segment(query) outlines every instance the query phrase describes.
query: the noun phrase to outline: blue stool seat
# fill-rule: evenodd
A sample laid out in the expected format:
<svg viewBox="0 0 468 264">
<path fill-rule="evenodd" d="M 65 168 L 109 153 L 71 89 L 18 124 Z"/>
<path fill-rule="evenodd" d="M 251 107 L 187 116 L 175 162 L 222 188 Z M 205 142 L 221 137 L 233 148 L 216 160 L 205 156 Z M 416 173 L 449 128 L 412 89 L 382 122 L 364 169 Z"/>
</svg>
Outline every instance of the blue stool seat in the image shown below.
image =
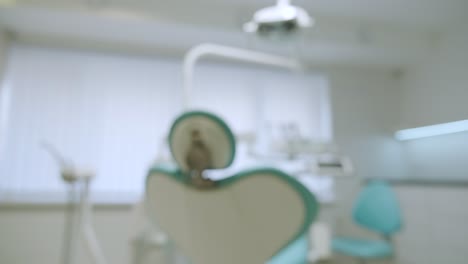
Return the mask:
<svg viewBox="0 0 468 264">
<path fill-rule="evenodd" d="M 360 194 L 354 207 L 353 213 L 353 217 L 356 222 L 362 226 L 370 230 L 378 233 L 383 237 L 389 238 L 395 233 L 400 230 L 402 224 L 400 208 L 396 196 L 388 184 L 382 181 L 372 181 Z M 364 260 L 369 259 L 381 259 L 391 257 L 394 253 L 394 248 L 390 241 L 382 240 L 371 240 L 355 238 L 340 237 L 333 239 L 332 246 L 334 251 L 346 255 Z"/>
<path fill-rule="evenodd" d="M 385 241 L 377 240 L 359 239 L 353 238 L 339 237 L 334 239 L 333 238 L 332 246 L 334 250 L 343 254 L 360 258 L 383 258 L 392 256 L 393 252 L 393 249 L 391 244 Z"/>
</svg>

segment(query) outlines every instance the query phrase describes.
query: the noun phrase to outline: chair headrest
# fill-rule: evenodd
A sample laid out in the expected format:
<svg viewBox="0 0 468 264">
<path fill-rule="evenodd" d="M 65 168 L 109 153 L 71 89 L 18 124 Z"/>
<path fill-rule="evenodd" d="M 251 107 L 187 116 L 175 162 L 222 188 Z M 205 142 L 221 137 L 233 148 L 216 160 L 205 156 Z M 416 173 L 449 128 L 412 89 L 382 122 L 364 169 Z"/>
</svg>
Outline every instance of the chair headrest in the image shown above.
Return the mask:
<svg viewBox="0 0 468 264">
<path fill-rule="evenodd" d="M 215 115 L 207 112 L 199 111 L 190 111 L 182 114 L 175 120 L 171 128 L 169 136 L 169 144 L 172 155 L 180 168 L 184 171 L 188 171 L 187 154 L 191 147 L 193 134 L 196 134 L 201 140 L 211 154 L 211 164 L 210 169 L 222 169 L 230 166 L 235 156 L 235 141 L 233 133 L 228 126 L 222 119 Z"/>
</svg>

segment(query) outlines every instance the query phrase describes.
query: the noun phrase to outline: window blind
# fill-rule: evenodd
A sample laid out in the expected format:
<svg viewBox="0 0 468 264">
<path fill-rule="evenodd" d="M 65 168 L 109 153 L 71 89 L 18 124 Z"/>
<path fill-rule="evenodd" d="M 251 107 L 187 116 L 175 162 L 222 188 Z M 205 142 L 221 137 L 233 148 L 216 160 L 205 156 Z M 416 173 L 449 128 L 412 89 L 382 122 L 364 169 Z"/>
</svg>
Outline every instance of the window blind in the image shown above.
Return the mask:
<svg viewBox="0 0 468 264">
<path fill-rule="evenodd" d="M 63 195 L 65 188 L 60 178 L 58 165 L 41 146 L 42 141 L 52 144 L 77 165 L 93 169 L 98 174 L 92 185 L 93 194 L 101 194 L 111 199 L 117 199 L 124 194 L 130 194 L 136 197 L 142 193 L 147 170 L 155 159 L 162 140 L 166 137 L 172 121 L 182 111 L 181 74 L 181 60 L 105 54 L 71 50 L 52 49 L 16 44 L 10 51 L 5 80 L 0 91 L 0 199 L 16 199 L 29 193 L 52 197 Z M 225 119 L 236 134 L 255 131 L 266 125 L 274 126 L 287 122 L 297 123 L 304 135 L 317 138 L 326 136 L 329 132 L 329 121 L 327 117 L 327 84 L 324 76 L 313 74 L 300 74 L 274 69 L 206 62 L 196 68 L 193 100 L 196 108 L 211 111 Z"/>
</svg>

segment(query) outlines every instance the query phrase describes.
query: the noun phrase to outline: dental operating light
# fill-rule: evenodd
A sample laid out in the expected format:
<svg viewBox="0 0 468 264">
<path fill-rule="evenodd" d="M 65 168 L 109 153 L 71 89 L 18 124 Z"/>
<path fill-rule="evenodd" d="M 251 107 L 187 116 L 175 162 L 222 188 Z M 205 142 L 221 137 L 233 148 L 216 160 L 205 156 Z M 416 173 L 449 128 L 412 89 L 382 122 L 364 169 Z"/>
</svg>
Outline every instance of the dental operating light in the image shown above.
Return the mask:
<svg viewBox="0 0 468 264">
<path fill-rule="evenodd" d="M 400 130 L 395 133 L 395 138 L 401 141 L 423 138 L 456 133 L 468 131 L 468 120 L 459 121 L 427 126 L 415 128 Z"/>
<path fill-rule="evenodd" d="M 314 21 L 303 8 L 292 5 L 290 0 L 278 0 L 276 5 L 264 8 L 257 11 L 250 22 L 245 23 L 243 28 L 246 33 L 255 33 L 261 36 L 267 37 L 289 35 L 292 33 L 296 32 L 300 29 L 309 27 L 313 25 Z"/>
</svg>

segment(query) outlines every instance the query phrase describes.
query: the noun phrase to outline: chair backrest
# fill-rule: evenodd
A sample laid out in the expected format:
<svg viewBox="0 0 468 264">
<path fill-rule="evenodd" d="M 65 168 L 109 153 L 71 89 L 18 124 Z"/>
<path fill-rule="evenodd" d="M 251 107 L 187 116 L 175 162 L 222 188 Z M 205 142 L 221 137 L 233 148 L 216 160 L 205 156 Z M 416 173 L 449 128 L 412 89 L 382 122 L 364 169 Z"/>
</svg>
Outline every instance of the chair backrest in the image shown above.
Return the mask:
<svg viewBox="0 0 468 264">
<path fill-rule="evenodd" d="M 151 170 L 147 179 L 146 190 L 146 204 L 147 212 L 151 220 L 167 233 L 178 249 L 184 254 L 195 264 L 263 264 L 278 253 L 305 235 L 318 210 L 318 205 L 313 195 L 301 184 L 291 177 L 279 171 L 271 169 L 260 169 L 243 172 L 217 182 L 216 188 L 205 190 L 197 189 L 186 182 L 181 171 L 177 169 L 156 168 Z"/>
<path fill-rule="evenodd" d="M 199 131 L 202 137 L 204 142 L 211 153 L 212 164 L 210 169 L 221 169 L 230 166 L 233 161 L 235 155 L 236 147 L 234 136 L 227 124 L 220 118 L 212 113 L 201 111 L 190 111 L 182 114 L 174 121 L 169 134 L 169 144 L 171 152 L 180 169 L 187 172 L 188 166 L 186 157 L 191 145 L 191 139 L 190 134 L 194 131 Z"/>
<path fill-rule="evenodd" d="M 389 236 L 394 233 L 400 230 L 401 226 L 401 214 L 399 205 L 396 196 L 389 185 L 382 181 L 371 181 L 360 194 L 355 205 L 353 215 L 355 221 L 361 225 L 369 229 L 377 232 L 385 236 Z"/>
</svg>

